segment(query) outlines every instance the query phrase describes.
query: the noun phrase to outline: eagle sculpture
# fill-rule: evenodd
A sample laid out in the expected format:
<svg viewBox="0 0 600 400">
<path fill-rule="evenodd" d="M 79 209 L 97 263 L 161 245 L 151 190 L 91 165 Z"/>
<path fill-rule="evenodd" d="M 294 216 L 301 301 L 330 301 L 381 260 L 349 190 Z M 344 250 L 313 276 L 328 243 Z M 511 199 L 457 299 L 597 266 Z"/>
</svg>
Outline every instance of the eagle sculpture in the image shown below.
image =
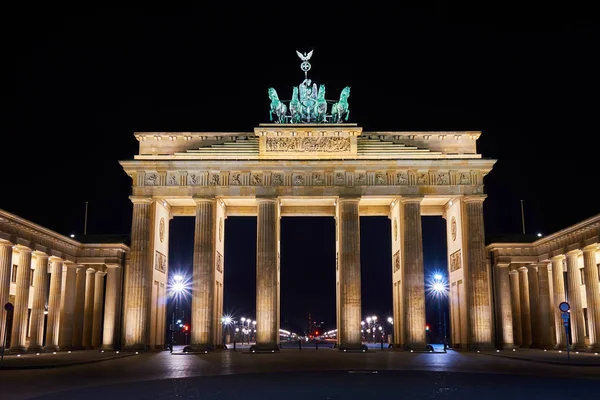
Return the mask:
<svg viewBox="0 0 600 400">
<path fill-rule="evenodd" d="M 310 52 L 306 53 L 306 52 L 303 54 L 296 50 L 297 54 L 302 61 L 307 61 L 312 57 L 313 51 L 312 49 Z"/>
</svg>

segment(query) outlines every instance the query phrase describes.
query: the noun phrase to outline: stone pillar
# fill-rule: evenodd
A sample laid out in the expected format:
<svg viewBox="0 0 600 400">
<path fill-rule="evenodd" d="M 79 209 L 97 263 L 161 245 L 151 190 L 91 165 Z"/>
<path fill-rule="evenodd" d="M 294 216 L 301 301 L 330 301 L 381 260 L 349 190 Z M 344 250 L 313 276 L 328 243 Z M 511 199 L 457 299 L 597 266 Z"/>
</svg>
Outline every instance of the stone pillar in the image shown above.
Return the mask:
<svg viewBox="0 0 600 400">
<path fill-rule="evenodd" d="M 86 268 L 82 266 L 78 266 L 76 270 L 76 279 L 75 302 L 73 313 L 72 348 L 78 350 L 82 348 L 83 329 L 84 319 L 85 302 L 86 292 L 85 288 L 86 282 Z"/>
<path fill-rule="evenodd" d="M 211 351 L 214 347 L 215 340 L 213 336 L 215 283 L 215 255 L 216 199 L 204 199 L 196 198 L 196 211 L 194 245 L 192 301 L 191 322 L 191 345 L 198 351 Z"/>
<path fill-rule="evenodd" d="M 102 317 L 104 302 L 104 277 L 107 273 L 103 271 L 97 271 L 94 278 L 95 286 L 94 291 L 93 314 L 92 326 L 91 345 L 92 348 L 99 348 L 102 344 Z"/>
<path fill-rule="evenodd" d="M 26 345 L 27 326 L 29 298 L 32 250 L 23 246 L 17 246 L 17 250 L 19 254 L 19 262 L 17 270 L 17 277 L 15 298 L 15 302 L 13 312 L 13 323 L 11 335 L 11 345 L 9 351 L 11 353 L 24 353 L 26 349 Z"/>
<path fill-rule="evenodd" d="M 539 310 L 539 323 L 540 347 L 545 348 L 549 348 L 553 346 L 555 341 L 553 334 L 554 324 L 553 315 L 551 307 L 550 296 L 552 296 L 550 289 L 549 272 L 547 263 L 538 264 L 538 276 L 539 298 L 538 304 Z"/>
<path fill-rule="evenodd" d="M 581 251 L 579 250 L 575 250 L 567 253 L 567 265 L 568 287 L 568 302 L 570 305 L 570 320 L 572 339 L 572 346 L 576 349 L 583 349 L 585 346 L 585 330 L 582 303 L 581 300 L 581 273 L 579 267 L 578 261 Z"/>
<path fill-rule="evenodd" d="M 420 350 L 426 349 L 426 334 L 424 274 L 421 217 L 420 203 L 422 199 L 418 198 L 401 198 L 403 221 L 402 225 L 403 231 L 401 236 L 403 243 L 404 287 L 404 306 L 405 348 L 409 349 Z"/>
<path fill-rule="evenodd" d="M 94 312 L 95 284 L 96 269 L 92 268 L 88 268 L 86 272 L 85 295 L 84 308 L 83 331 L 82 344 L 85 349 L 92 349 L 92 335 Z"/>
<path fill-rule="evenodd" d="M 123 267 L 122 269 L 118 264 L 108 264 L 107 266 L 106 287 L 104 311 L 104 318 L 102 344 L 102 348 L 106 350 L 115 350 L 118 338 L 118 331 L 120 316 L 121 280 Z"/>
<path fill-rule="evenodd" d="M 0 239 L 0 349 L 2 349 L 5 343 L 6 327 L 7 312 L 4 308 L 4 306 L 9 300 L 10 281 L 12 266 L 12 243 Z"/>
<path fill-rule="evenodd" d="M 54 257 L 50 257 L 51 275 L 49 293 L 46 337 L 44 351 L 51 352 L 59 350 L 59 330 L 60 312 L 62 277 L 63 264 L 62 259 L 52 256 Z"/>
<path fill-rule="evenodd" d="M 511 301 L 511 294 L 509 272 L 508 265 L 498 265 L 496 269 L 498 280 L 498 295 L 499 311 L 500 315 L 499 322 L 502 330 L 501 345 L 502 348 L 514 348 L 513 319 Z"/>
<path fill-rule="evenodd" d="M 541 346 L 541 336 L 540 332 L 541 328 L 540 323 L 539 291 L 538 269 L 538 265 L 529 265 L 527 268 L 529 288 L 529 300 L 530 310 L 531 330 L 532 342 L 531 346 L 536 348 Z"/>
<path fill-rule="evenodd" d="M 560 303 L 566 301 L 565 293 L 563 260 L 565 259 L 565 255 L 559 255 L 552 258 L 552 274 L 554 298 L 554 310 L 553 310 L 557 348 L 565 348 L 566 341 L 565 334 L 561 313 L 558 307 Z"/>
<path fill-rule="evenodd" d="M 360 350 L 362 346 L 361 321 L 361 279 L 360 256 L 360 241 L 359 198 L 339 198 L 339 252 L 340 292 L 340 323 L 343 335 L 340 339 L 340 350 Z"/>
<path fill-rule="evenodd" d="M 589 344 L 591 349 L 597 352 L 600 351 L 600 288 L 598 272 L 598 268 L 596 262 L 596 253 L 598 249 L 598 244 L 594 244 L 583 249 L 584 267 L 585 284 L 587 304 L 588 326 L 590 331 L 589 338 Z"/>
<path fill-rule="evenodd" d="M 257 220 L 257 242 L 256 315 L 257 326 L 256 347 L 257 351 L 278 351 L 279 331 L 277 311 L 278 301 L 277 278 L 278 238 L 277 234 L 279 221 L 278 209 L 279 205 L 277 198 L 257 198 L 258 207 Z"/>
<path fill-rule="evenodd" d="M 30 322 L 30 339 L 28 352 L 41 352 L 43 348 L 44 329 L 45 309 L 47 297 L 48 265 L 48 255 L 41 253 L 36 253 L 35 264 L 33 290 L 33 297 Z"/>
<path fill-rule="evenodd" d="M 75 309 L 77 265 L 72 263 L 64 263 L 63 268 L 64 282 L 63 291 L 60 308 L 60 322 L 59 337 L 58 341 L 60 350 L 67 350 L 73 348 L 73 337 Z"/>
<path fill-rule="evenodd" d="M 124 319 L 124 350 L 146 350 L 149 343 L 149 327 L 152 266 L 153 261 L 150 257 L 149 249 L 151 242 L 150 211 L 153 199 L 149 198 L 130 197 L 133 204 L 132 231 L 131 236 L 131 260 L 129 266 L 125 271 L 127 284 L 125 292 Z"/>
<path fill-rule="evenodd" d="M 468 286 L 469 326 L 469 341 L 471 349 L 492 348 L 494 343 L 493 334 L 492 314 L 490 292 L 491 294 L 489 265 L 486 263 L 485 250 L 483 207 L 484 196 L 475 196 L 463 198 L 463 241 L 466 247 L 465 256 L 466 268 L 465 272 Z"/>
<path fill-rule="evenodd" d="M 527 267 L 521 267 L 519 270 L 519 292 L 521 312 L 522 343 L 520 347 L 531 347 L 532 341 L 531 318 L 529 292 L 529 284 Z"/>
<path fill-rule="evenodd" d="M 511 296 L 512 315 L 514 344 L 518 346 L 521 346 L 523 342 L 522 328 L 521 309 L 521 305 L 519 287 L 519 274 L 518 270 L 511 270 L 509 273 Z"/>
</svg>

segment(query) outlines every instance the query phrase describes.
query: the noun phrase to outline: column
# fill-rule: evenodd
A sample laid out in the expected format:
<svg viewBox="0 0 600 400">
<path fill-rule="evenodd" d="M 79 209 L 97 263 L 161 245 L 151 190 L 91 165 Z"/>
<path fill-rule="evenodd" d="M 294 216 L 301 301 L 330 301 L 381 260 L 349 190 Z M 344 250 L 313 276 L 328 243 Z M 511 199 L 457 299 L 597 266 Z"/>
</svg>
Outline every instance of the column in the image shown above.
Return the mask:
<svg viewBox="0 0 600 400">
<path fill-rule="evenodd" d="M 256 346 L 256 351 L 278 351 L 279 331 L 277 311 L 278 301 L 277 278 L 278 238 L 277 234 L 279 221 L 278 209 L 279 205 L 277 198 L 257 198 L 257 241 L 256 316 L 257 325 Z"/>
<path fill-rule="evenodd" d="M 149 342 L 149 325 L 151 282 L 152 271 L 150 266 L 153 262 L 150 256 L 149 247 L 151 243 L 150 210 L 152 202 L 151 198 L 130 197 L 133 205 L 130 264 L 125 272 L 127 284 L 125 292 L 124 319 L 124 348 L 130 350 L 145 350 Z"/>
<path fill-rule="evenodd" d="M 61 298 L 62 274 L 63 264 L 60 258 L 52 256 L 50 259 L 50 268 L 51 268 L 48 309 L 45 346 L 44 347 L 44 351 L 56 351 L 60 348 L 58 344 L 59 334 L 60 306 Z"/>
<path fill-rule="evenodd" d="M 12 243 L 0 239 L 0 349 L 4 346 L 5 342 L 7 312 L 4 308 L 4 305 L 9 301 L 10 281 L 12 266 Z"/>
<path fill-rule="evenodd" d="M 342 328 L 342 337 L 340 337 L 340 350 L 360 350 L 362 346 L 361 323 L 361 279 L 360 256 L 360 241 L 359 198 L 339 198 L 338 202 L 339 212 L 339 261 L 340 283 L 340 324 Z"/>
<path fill-rule="evenodd" d="M 115 350 L 118 338 L 118 331 L 120 316 L 121 281 L 122 271 L 123 269 L 117 264 L 107 264 L 106 287 L 104 311 L 104 318 L 102 344 L 102 348 L 106 350 Z"/>
<path fill-rule="evenodd" d="M 94 311 L 95 283 L 96 270 L 93 268 L 88 268 L 86 272 L 85 292 L 84 309 L 83 329 L 82 346 L 86 349 L 92 349 L 92 334 Z"/>
<path fill-rule="evenodd" d="M 567 252 L 568 300 L 569 305 L 570 303 L 570 322 L 572 338 L 572 346 L 577 349 L 581 349 L 585 347 L 585 330 L 581 297 L 581 273 L 579 268 L 578 259 L 582 251 L 578 250 Z"/>
<path fill-rule="evenodd" d="M 196 198 L 196 211 L 194 245 L 193 272 L 192 303 L 190 344 L 198 351 L 209 351 L 213 349 L 215 341 L 213 337 L 215 282 L 215 245 L 216 213 L 216 199 L 204 199 Z"/>
<path fill-rule="evenodd" d="M 491 290 L 489 268 L 486 262 L 485 253 L 484 223 L 483 214 L 483 202 L 486 196 L 476 196 L 463 198 L 463 239 L 466 249 L 465 254 L 467 287 L 470 325 L 468 330 L 470 334 L 469 341 L 472 349 L 493 347 L 493 335 L 492 314 L 490 294 Z"/>
<path fill-rule="evenodd" d="M 97 271 L 94 278 L 95 286 L 94 290 L 93 313 L 92 328 L 91 343 L 91 347 L 98 348 L 102 345 L 102 317 L 104 302 L 104 277 L 107 273 L 103 271 Z"/>
<path fill-rule="evenodd" d="M 586 291 L 587 307 L 589 333 L 589 344 L 592 350 L 596 351 L 600 351 L 600 288 L 598 272 L 598 268 L 596 262 L 596 253 L 598 249 L 598 244 L 594 244 L 583 249 L 584 266 L 585 286 Z"/>
<path fill-rule="evenodd" d="M 83 328 L 86 291 L 85 292 L 86 276 L 86 268 L 82 266 L 78 266 L 76 270 L 75 306 L 73 312 L 72 349 L 82 349 Z"/>
<path fill-rule="evenodd" d="M 529 284 L 527 267 L 521 267 L 519 270 L 519 292 L 521 312 L 521 318 L 522 340 L 521 347 L 531 347 L 532 342 L 531 319 L 529 297 Z"/>
<path fill-rule="evenodd" d="M 554 300 L 554 308 L 553 312 L 554 316 L 555 329 L 557 348 L 565 348 L 566 339 L 565 336 L 565 330 L 563 324 L 561 313 L 558 307 L 560 303 L 566 301 L 565 293 L 563 260 L 565 259 L 565 255 L 559 255 L 552 258 L 552 273 Z"/>
<path fill-rule="evenodd" d="M 502 330 L 501 345 L 502 348 L 514 348 L 513 319 L 511 301 L 511 296 L 509 272 L 509 265 L 498 265 L 496 269 L 498 280 L 498 297 L 500 318 L 499 324 Z"/>
<path fill-rule="evenodd" d="M 11 345 L 9 351 L 12 353 L 23 353 L 26 349 L 25 345 L 26 341 L 29 297 L 32 250 L 23 246 L 17 246 L 17 250 L 19 254 L 19 261 L 17 271 L 17 276 L 15 302 L 13 312 L 13 323 L 11 335 Z"/>
<path fill-rule="evenodd" d="M 531 332 L 532 342 L 531 347 L 540 347 L 541 340 L 540 329 L 541 329 L 540 322 L 539 292 L 538 268 L 537 265 L 528 265 L 527 269 L 529 288 L 530 322 L 531 320 Z"/>
<path fill-rule="evenodd" d="M 43 347 L 45 310 L 47 294 L 48 264 L 48 255 L 41 253 L 37 253 L 35 260 L 35 268 L 33 277 L 34 281 L 33 286 L 33 297 L 30 322 L 30 340 L 28 350 L 30 352 L 38 352 L 42 351 Z"/>
<path fill-rule="evenodd" d="M 553 313 L 552 313 L 550 297 L 552 294 L 550 290 L 549 272 L 547 263 L 538 264 L 538 276 L 539 298 L 538 306 L 539 308 L 539 323 L 540 347 L 545 348 L 551 348 L 554 344 L 553 328 L 554 326 Z"/>
<path fill-rule="evenodd" d="M 512 315 L 514 344 L 520 346 L 522 345 L 523 341 L 522 328 L 521 309 L 521 305 L 519 289 L 519 274 L 518 270 L 511 270 L 509 273 L 511 296 Z"/>
<path fill-rule="evenodd" d="M 73 340 L 74 318 L 75 310 L 77 265 L 72 263 L 65 262 L 63 266 L 63 276 L 64 284 L 60 307 L 60 322 L 59 337 L 58 341 L 60 350 L 67 350 L 72 348 Z"/>
<path fill-rule="evenodd" d="M 424 273 L 421 216 L 420 205 L 421 197 L 415 198 L 402 198 L 402 231 L 404 270 L 404 309 L 405 345 L 406 349 L 426 350 L 426 333 Z"/>
</svg>

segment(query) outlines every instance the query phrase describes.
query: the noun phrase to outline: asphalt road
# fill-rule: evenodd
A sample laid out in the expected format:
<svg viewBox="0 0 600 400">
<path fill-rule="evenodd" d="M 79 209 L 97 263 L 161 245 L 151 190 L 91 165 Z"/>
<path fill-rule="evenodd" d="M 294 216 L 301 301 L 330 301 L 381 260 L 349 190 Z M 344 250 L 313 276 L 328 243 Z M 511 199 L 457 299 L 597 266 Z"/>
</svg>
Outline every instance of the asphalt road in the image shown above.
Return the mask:
<svg viewBox="0 0 600 400">
<path fill-rule="evenodd" d="M 600 388 L 600 367 L 564 366 L 529 362 L 474 353 L 404 353 L 394 352 L 348 353 L 324 349 L 324 351 L 283 351 L 278 354 L 247 354 L 229 351 L 202 355 L 172 355 L 167 352 L 149 353 L 91 364 L 42 370 L 0 370 L 0 399 L 5 400 L 32 398 L 49 399 L 224 399 L 276 397 L 286 399 L 348 399 L 391 394 L 395 399 L 405 395 L 411 398 L 461 398 L 484 395 L 486 399 L 549 398 L 588 398 Z"/>
</svg>

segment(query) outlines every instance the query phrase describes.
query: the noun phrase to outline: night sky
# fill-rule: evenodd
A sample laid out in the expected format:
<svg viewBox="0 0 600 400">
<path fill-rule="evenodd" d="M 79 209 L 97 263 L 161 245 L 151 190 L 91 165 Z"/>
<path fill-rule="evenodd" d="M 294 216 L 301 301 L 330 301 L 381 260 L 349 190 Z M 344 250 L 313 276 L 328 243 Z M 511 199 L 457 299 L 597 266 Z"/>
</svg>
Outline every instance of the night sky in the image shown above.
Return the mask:
<svg viewBox="0 0 600 400">
<path fill-rule="evenodd" d="M 55 9 L 13 15 L 5 29 L 4 65 L 8 65 L 3 94 L 0 208 L 66 235 L 83 235 L 85 201 L 89 201 L 88 234 L 129 233 L 131 224 L 130 181 L 117 162 L 132 159 L 137 150 L 134 131 L 250 131 L 261 122 L 268 122 L 268 87 L 275 87 L 283 99 L 303 78 L 296 52 L 314 50 L 310 78 L 327 86 L 328 98 L 337 98 L 342 87 L 351 85 L 351 119 L 366 131 L 481 130 L 477 151 L 487 158 L 499 160 L 484 182 L 488 198 L 484 203 L 486 235 L 522 233 L 520 199 L 524 200 L 526 233 L 552 233 L 600 212 L 597 196 L 598 168 L 598 27 L 591 24 L 592 11 L 582 8 L 530 9 L 421 8 L 354 12 L 346 4 L 334 10 L 310 10 L 298 4 L 298 10 L 282 13 L 247 7 L 225 10 L 191 9 L 154 17 L 135 10 L 102 10 L 85 15 L 58 15 Z M 333 218 L 282 218 L 281 246 L 282 328 L 301 330 L 309 313 L 332 329 L 335 321 L 335 254 Z M 225 311 L 254 318 L 256 222 L 253 218 L 233 217 L 226 220 L 225 271 Z M 384 217 L 361 218 L 363 314 L 385 317 L 392 312 L 390 221 Z M 425 272 L 447 268 L 444 219 L 423 217 Z M 170 268 L 192 269 L 193 218 L 172 219 Z M 428 302 L 428 323 L 434 324 L 431 307 Z"/>
</svg>

